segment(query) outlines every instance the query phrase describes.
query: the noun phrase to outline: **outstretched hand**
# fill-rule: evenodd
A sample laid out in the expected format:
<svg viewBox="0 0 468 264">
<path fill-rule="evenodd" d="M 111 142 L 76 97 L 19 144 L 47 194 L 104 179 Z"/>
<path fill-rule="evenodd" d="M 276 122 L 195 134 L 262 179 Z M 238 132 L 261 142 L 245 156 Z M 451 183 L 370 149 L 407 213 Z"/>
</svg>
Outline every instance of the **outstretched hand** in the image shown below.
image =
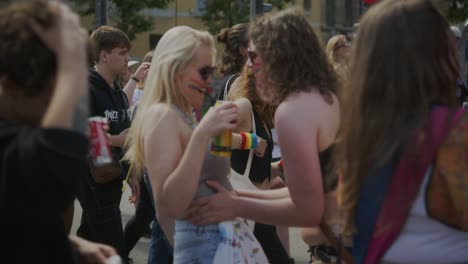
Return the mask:
<svg viewBox="0 0 468 264">
<path fill-rule="evenodd" d="M 232 220 L 237 216 L 235 200 L 237 196 L 234 191 L 229 191 L 216 181 L 211 181 L 207 180 L 206 184 L 218 193 L 207 197 L 200 198 L 194 201 L 190 206 L 185 217 L 185 219 L 198 226 L 230 220 Z"/>
</svg>

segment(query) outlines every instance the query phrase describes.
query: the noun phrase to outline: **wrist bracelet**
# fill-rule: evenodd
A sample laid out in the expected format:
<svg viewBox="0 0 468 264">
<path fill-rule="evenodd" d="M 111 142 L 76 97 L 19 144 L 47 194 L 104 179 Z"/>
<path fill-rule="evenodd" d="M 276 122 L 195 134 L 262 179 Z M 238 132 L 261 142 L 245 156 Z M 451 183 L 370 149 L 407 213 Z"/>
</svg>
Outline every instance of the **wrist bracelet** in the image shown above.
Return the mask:
<svg viewBox="0 0 468 264">
<path fill-rule="evenodd" d="M 240 145 L 239 149 L 243 150 L 252 149 L 256 149 L 256 148 L 258 145 L 260 140 L 256 134 L 254 133 L 249 133 L 241 132 L 239 133 L 241 137 Z"/>
<path fill-rule="evenodd" d="M 241 150 L 246 149 L 246 136 L 245 132 L 240 132 L 241 139 L 240 148 Z"/>
<path fill-rule="evenodd" d="M 139 83 L 140 81 L 133 73 L 130 77 L 130 79 L 135 81 L 135 82 Z"/>
<path fill-rule="evenodd" d="M 254 133 L 251 134 L 252 138 L 252 144 L 251 149 L 256 149 L 257 146 L 259 142 L 258 143 L 258 138 L 256 134 Z"/>
</svg>

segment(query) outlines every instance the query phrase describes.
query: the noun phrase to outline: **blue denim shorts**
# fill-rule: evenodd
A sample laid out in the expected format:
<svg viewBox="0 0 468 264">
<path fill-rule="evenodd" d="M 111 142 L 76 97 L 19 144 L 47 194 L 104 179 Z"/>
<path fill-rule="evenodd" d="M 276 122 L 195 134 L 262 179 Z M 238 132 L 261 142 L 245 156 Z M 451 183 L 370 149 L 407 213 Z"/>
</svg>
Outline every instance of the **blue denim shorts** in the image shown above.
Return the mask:
<svg viewBox="0 0 468 264">
<path fill-rule="evenodd" d="M 204 226 L 196 226 L 186 221 L 178 220 L 175 222 L 174 249 L 174 264 L 212 264 L 218 246 L 220 235 L 218 224 L 212 224 Z"/>
</svg>

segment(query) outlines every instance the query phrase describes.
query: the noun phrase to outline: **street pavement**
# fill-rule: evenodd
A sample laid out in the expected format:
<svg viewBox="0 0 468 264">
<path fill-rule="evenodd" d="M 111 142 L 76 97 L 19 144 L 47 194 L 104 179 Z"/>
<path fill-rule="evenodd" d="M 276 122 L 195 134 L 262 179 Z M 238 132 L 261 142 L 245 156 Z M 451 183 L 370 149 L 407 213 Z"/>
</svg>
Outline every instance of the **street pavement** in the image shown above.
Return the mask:
<svg viewBox="0 0 468 264">
<path fill-rule="evenodd" d="M 290 244 L 291 254 L 294 259 L 296 264 L 306 264 L 308 259 L 307 246 L 300 237 L 299 230 L 298 228 L 290 228 Z M 141 238 L 133 250 L 131 251 L 130 256 L 133 260 L 135 264 L 146 264 L 147 260 L 149 243 L 150 240 L 146 238 Z M 131 192 L 130 188 L 127 187 L 122 197 L 121 202 L 121 206 L 123 226 L 129 220 L 134 213 L 135 210 L 134 205 L 129 203 L 127 199 Z M 71 233 L 75 235 L 81 218 L 81 209 L 80 205 L 77 200 L 75 203 L 75 208 L 74 219 Z"/>
</svg>

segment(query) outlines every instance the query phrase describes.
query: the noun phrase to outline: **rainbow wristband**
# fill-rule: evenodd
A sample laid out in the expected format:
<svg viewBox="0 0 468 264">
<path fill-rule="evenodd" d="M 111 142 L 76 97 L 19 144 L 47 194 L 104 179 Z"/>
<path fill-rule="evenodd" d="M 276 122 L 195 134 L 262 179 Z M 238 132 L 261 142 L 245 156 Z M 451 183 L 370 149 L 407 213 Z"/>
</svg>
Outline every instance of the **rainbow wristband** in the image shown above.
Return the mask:
<svg viewBox="0 0 468 264">
<path fill-rule="evenodd" d="M 252 138 L 250 133 L 245 133 L 246 137 L 246 142 L 244 150 L 245 149 L 251 149 L 252 143 Z"/>
<path fill-rule="evenodd" d="M 244 150 L 251 149 L 255 149 L 258 145 L 259 141 L 257 135 L 254 133 L 250 133 L 240 132 L 241 140 L 240 146 L 239 149 Z"/>
<path fill-rule="evenodd" d="M 256 148 L 258 144 L 258 139 L 256 134 L 252 133 L 253 134 L 249 134 L 251 135 L 251 139 L 252 145 L 250 149 L 256 149 Z"/>
<path fill-rule="evenodd" d="M 241 140 L 240 149 L 242 150 L 246 149 L 246 137 L 247 137 L 245 132 L 240 132 Z"/>
</svg>

